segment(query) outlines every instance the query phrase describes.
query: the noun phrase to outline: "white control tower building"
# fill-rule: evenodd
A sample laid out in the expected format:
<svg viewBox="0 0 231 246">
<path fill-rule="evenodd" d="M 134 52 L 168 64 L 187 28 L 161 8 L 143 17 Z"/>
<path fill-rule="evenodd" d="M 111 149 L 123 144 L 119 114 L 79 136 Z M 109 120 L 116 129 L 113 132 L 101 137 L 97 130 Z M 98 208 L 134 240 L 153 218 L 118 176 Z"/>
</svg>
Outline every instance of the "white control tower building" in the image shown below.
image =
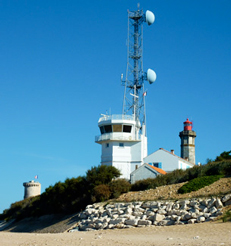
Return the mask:
<svg viewBox="0 0 231 246">
<path fill-rule="evenodd" d="M 138 10 L 136 11 L 128 11 L 128 57 L 126 73 L 126 77 L 123 81 L 123 73 L 121 77 L 122 84 L 125 88 L 123 104 L 123 110 L 121 115 L 102 115 L 98 122 L 98 125 L 100 129 L 101 135 L 96 137 L 95 141 L 102 146 L 101 164 L 113 166 L 121 171 L 121 178 L 130 179 L 130 173 L 143 164 L 143 158 L 147 156 L 147 144 L 145 108 L 145 100 L 146 92 L 144 88 L 144 81 L 148 81 L 151 85 L 156 79 L 156 75 L 154 71 L 148 68 L 147 72 L 143 72 L 143 67 L 142 63 L 143 55 L 143 23 L 146 22 L 150 26 L 155 20 L 154 14 L 150 11 L 146 11 L 145 15 L 142 10 Z"/>
</svg>

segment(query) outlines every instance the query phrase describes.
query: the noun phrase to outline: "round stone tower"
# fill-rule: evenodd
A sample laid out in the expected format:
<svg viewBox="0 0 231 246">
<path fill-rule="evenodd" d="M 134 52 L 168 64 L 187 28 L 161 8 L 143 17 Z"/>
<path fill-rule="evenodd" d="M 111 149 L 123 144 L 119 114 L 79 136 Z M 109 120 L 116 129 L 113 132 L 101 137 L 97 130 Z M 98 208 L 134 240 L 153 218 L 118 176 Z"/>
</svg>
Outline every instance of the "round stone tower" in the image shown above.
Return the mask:
<svg viewBox="0 0 231 246">
<path fill-rule="evenodd" d="M 24 192 L 24 199 L 31 197 L 36 196 L 41 194 L 41 184 L 38 182 L 34 182 L 34 180 L 31 181 L 22 183 L 24 184 L 22 185 L 25 187 Z"/>
<path fill-rule="evenodd" d="M 179 133 L 179 137 L 181 138 L 181 158 L 185 159 L 194 164 L 195 164 L 195 144 L 196 132 L 192 130 L 192 122 L 187 119 L 184 123 L 184 130 Z"/>
</svg>

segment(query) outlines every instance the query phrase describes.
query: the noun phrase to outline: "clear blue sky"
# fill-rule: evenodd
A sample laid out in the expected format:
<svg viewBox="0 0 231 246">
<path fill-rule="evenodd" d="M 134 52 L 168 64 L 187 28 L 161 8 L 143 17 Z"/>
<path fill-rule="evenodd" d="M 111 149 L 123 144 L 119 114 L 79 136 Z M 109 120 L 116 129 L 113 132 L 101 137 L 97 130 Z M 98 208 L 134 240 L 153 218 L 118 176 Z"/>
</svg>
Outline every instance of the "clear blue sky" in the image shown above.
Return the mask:
<svg viewBox="0 0 231 246">
<path fill-rule="evenodd" d="M 42 191 L 59 181 L 85 174 L 86 170 L 100 163 L 101 147 L 93 141 L 99 132 L 97 124 L 100 114 L 110 110 L 114 114 L 122 113 L 123 88 L 120 84 L 120 75 L 126 71 L 127 10 L 137 10 L 137 1 L 126 0 L 78 1 L 73 0 L 63 1 L 39 0 L 18 1 L 4 0 L 0 2 L 0 111 L 0 161 L 1 165 L 0 180 L 1 193 L 0 212 L 14 202 L 22 199 L 24 193 L 23 182 L 32 180 L 36 174 L 40 176 L 38 180 L 42 185 Z M 154 12 L 156 20 L 152 26 L 144 25 L 144 69 L 153 68 L 157 74 L 157 81 L 152 85 L 147 85 L 148 94 L 146 98 L 149 154 L 161 147 L 167 150 L 174 149 L 176 154 L 180 156 L 180 141 L 179 134 L 187 117 L 194 122 L 194 129 L 197 133 L 196 144 L 196 160 L 205 163 L 207 158 L 214 158 L 222 152 L 231 149 L 230 113 L 231 99 L 231 0 L 182 1 L 184 0 L 139 1 L 143 11 L 150 10 Z"/>
</svg>

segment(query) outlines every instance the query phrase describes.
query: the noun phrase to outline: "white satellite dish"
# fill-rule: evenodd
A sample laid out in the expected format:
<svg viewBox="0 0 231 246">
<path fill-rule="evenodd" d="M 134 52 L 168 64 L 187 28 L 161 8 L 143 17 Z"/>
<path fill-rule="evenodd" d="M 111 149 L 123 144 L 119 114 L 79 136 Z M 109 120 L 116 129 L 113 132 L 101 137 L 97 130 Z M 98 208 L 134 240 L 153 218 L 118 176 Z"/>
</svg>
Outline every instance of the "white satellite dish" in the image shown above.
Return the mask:
<svg viewBox="0 0 231 246">
<path fill-rule="evenodd" d="M 155 17 L 153 13 L 151 11 L 147 10 L 145 15 L 145 19 L 148 25 L 154 24 L 152 23 L 155 21 Z"/>
<path fill-rule="evenodd" d="M 155 83 L 156 77 L 157 77 L 155 72 L 151 69 L 148 69 L 147 72 L 147 80 L 151 85 L 154 81 Z"/>
</svg>

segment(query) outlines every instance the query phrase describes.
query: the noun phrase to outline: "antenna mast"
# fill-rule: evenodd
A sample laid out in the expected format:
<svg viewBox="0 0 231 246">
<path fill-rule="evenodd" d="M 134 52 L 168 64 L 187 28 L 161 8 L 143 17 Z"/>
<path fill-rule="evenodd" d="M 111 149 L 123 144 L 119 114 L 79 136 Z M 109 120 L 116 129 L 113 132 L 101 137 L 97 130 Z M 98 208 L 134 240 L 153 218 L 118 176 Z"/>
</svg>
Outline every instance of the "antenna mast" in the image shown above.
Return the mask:
<svg viewBox="0 0 231 246">
<path fill-rule="evenodd" d="M 156 75 L 154 71 L 149 68 L 146 74 L 143 71 L 143 22 L 147 22 L 149 26 L 153 23 L 155 18 L 153 13 L 151 11 L 147 11 L 144 15 L 143 10 L 139 10 L 135 11 L 128 11 L 128 30 L 127 53 L 127 63 L 126 76 L 125 81 L 122 81 L 125 88 L 124 94 L 123 109 L 123 114 L 125 115 L 131 113 L 134 115 L 137 125 L 141 124 L 141 127 L 145 122 L 145 100 L 144 81 L 147 80 L 150 84 L 154 82 L 156 78 Z"/>
</svg>

